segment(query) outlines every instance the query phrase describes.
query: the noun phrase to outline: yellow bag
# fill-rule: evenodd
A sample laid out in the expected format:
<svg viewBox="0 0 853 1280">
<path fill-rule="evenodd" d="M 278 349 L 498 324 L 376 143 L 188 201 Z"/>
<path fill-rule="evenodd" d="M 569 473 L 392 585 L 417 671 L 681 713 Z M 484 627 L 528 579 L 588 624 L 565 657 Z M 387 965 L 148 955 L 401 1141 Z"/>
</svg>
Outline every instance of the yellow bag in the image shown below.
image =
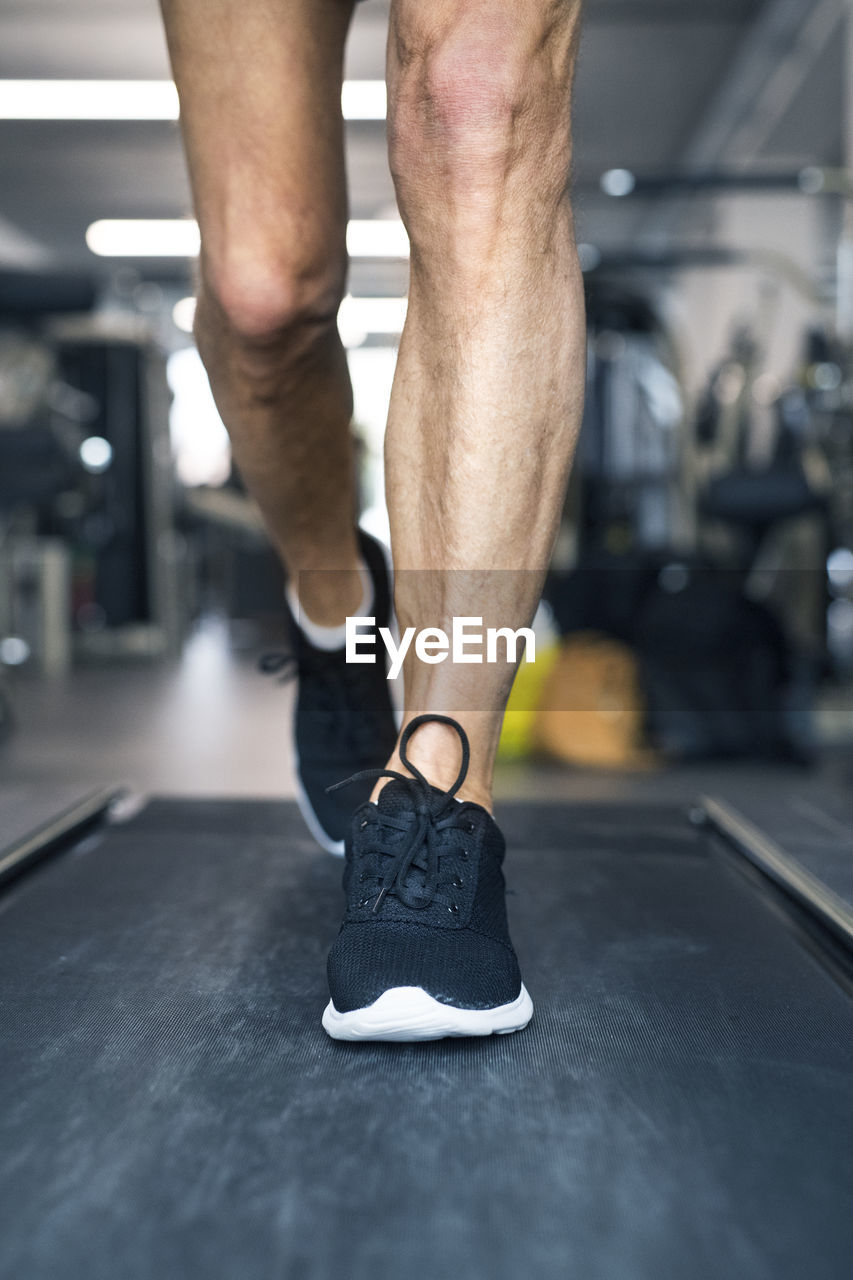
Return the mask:
<svg viewBox="0 0 853 1280">
<path fill-rule="evenodd" d="M 644 739 L 645 709 L 636 657 L 628 646 L 610 637 L 591 632 L 573 634 L 564 640 L 543 684 L 539 706 L 532 725 L 532 742 L 537 749 L 564 762 L 581 767 L 649 769 L 658 761 Z"/>
<path fill-rule="evenodd" d="M 532 664 L 522 660 L 515 677 L 504 718 L 498 753 L 499 759 L 503 761 L 519 760 L 530 754 L 534 745 L 533 738 L 535 721 L 542 698 L 542 691 L 554 664 L 558 660 L 560 647 L 555 641 L 543 646 L 537 646 L 536 660 Z"/>
</svg>

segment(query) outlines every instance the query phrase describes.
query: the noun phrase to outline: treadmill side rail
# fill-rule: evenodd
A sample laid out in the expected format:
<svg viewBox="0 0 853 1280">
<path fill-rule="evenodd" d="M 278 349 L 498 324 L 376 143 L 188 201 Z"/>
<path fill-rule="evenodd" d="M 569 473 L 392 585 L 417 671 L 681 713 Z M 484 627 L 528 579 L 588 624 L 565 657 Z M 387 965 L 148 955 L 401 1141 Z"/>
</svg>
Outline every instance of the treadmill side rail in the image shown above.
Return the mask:
<svg viewBox="0 0 853 1280">
<path fill-rule="evenodd" d="M 103 816 L 121 793 L 121 788 L 108 787 L 87 795 L 29 833 L 0 850 L 0 889 L 41 860 L 57 852 Z"/>
<path fill-rule="evenodd" d="M 853 952 L 853 907 L 818 878 L 800 864 L 797 858 L 727 803 L 717 797 L 701 797 L 697 806 L 702 818 L 735 849 L 831 930 L 849 950 Z"/>
</svg>

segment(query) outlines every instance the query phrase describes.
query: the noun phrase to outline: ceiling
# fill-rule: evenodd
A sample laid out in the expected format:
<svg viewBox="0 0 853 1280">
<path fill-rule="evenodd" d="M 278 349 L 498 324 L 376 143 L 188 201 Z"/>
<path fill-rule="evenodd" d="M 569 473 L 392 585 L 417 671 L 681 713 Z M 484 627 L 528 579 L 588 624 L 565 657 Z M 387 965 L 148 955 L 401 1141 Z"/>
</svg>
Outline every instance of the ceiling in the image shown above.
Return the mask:
<svg viewBox="0 0 853 1280">
<path fill-rule="evenodd" d="M 576 93 L 576 198 L 581 237 L 609 249 L 623 248 L 637 232 L 640 201 L 611 199 L 601 195 L 596 183 L 603 170 L 619 166 L 642 172 L 656 172 L 686 163 L 697 140 L 717 121 L 728 92 L 737 101 L 730 79 L 739 67 L 741 89 L 762 67 L 781 65 L 810 16 L 832 0 L 588 0 Z M 9 262 L 48 256 L 65 264 L 106 269 L 85 247 L 85 228 L 98 217 L 179 217 L 189 212 L 189 196 L 176 126 L 163 123 L 65 122 L 0 122 L 0 253 Z M 0 78 L 166 78 L 169 72 L 156 0 L 3 0 L 0 16 Z M 819 47 L 813 37 L 801 75 L 792 77 L 789 99 L 780 101 L 752 162 L 775 168 L 841 162 L 842 42 L 824 36 Z M 394 206 L 382 123 L 352 122 L 346 128 L 353 217 L 387 216 Z M 369 0 L 357 10 L 347 53 L 347 76 L 358 79 L 382 77 L 388 0 Z M 399 265 L 359 262 L 353 268 L 353 292 L 380 294 L 404 289 L 406 272 Z M 138 263 L 141 269 L 164 280 L 186 278 L 185 262 Z M 725 146 L 717 148 L 720 161 L 728 159 Z M 756 33 L 768 28 L 756 51 Z"/>
</svg>

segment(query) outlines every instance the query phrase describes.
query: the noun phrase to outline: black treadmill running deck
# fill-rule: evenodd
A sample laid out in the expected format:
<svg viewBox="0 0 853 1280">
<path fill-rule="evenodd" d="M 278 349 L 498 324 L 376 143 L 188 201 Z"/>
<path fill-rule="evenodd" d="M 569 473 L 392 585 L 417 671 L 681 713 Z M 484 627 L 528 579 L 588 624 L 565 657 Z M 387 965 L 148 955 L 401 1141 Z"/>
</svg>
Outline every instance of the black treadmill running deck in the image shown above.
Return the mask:
<svg viewBox="0 0 853 1280">
<path fill-rule="evenodd" d="M 802 923 L 794 905 L 675 808 L 506 806 L 500 814 L 511 850 L 507 866 L 513 934 L 536 1010 L 530 1029 L 510 1037 L 416 1045 L 343 1045 L 327 1040 L 318 1021 L 326 998 L 323 964 L 340 915 L 339 863 L 316 850 L 287 803 L 154 801 L 131 822 L 90 832 L 72 851 L 13 883 L 0 901 L 0 989 L 4 1067 L 0 1078 L 0 1275 L 11 1280 L 195 1277 L 211 1280 L 325 1279 L 642 1280 L 848 1280 L 853 1252 L 853 1005 L 847 960 Z"/>
</svg>

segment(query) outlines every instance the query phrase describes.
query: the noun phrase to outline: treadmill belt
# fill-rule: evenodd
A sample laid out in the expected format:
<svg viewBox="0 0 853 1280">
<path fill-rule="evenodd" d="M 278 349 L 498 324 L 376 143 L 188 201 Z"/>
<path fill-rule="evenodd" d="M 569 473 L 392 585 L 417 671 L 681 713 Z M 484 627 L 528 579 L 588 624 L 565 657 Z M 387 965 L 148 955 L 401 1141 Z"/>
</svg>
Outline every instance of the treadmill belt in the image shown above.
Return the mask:
<svg viewBox="0 0 853 1280">
<path fill-rule="evenodd" d="M 846 969 L 785 905 L 785 899 L 674 808 L 504 805 L 511 926 L 536 1013 L 528 1030 L 511 1036 L 410 1045 L 348 1045 L 329 1041 L 319 1024 L 326 998 L 325 962 L 341 913 L 340 862 L 318 851 L 288 803 L 158 800 L 125 825 L 103 826 L 66 855 L 29 873 L 0 897 L 0 1276 L 18 1279 L 291 1280 L 552 1280 L 849 1280 L 853 1247 L 853 1006 Z"/>
</svg>

